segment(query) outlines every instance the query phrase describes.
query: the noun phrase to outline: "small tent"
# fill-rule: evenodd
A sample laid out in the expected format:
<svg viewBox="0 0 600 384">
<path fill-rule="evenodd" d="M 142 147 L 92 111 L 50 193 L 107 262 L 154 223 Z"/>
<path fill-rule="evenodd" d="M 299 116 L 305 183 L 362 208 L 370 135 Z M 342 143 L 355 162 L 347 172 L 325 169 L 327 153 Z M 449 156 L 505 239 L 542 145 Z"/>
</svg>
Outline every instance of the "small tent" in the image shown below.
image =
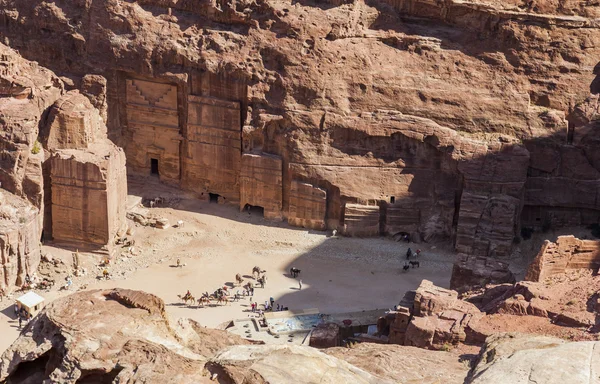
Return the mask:
<svg viewBox="0 0 600 384">
<path fill-rule="evenodd" d="M 30 291 L 17 299 L 17 308 L 19 312 L 25 312 L 28 318 L 29 316 L 33 317 L 43 308 L 43 304 L 45 299 L 41 296 L 32 291 Z"/>
</svg>

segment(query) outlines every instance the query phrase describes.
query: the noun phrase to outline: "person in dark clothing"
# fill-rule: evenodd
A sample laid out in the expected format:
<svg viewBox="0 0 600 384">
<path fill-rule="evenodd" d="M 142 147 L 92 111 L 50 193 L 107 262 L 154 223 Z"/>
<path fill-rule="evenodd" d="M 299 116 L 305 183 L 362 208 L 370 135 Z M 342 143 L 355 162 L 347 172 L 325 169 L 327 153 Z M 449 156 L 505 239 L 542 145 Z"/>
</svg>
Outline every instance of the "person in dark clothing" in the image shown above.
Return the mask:
<svg viewBox="0 0 600 384">
<path fill-rule="evenodd" d="M 406 255 L 406 259 L 409 260 L 412 255 L 412 251 L 411 248 L 408 248 Z"/>
</svg>

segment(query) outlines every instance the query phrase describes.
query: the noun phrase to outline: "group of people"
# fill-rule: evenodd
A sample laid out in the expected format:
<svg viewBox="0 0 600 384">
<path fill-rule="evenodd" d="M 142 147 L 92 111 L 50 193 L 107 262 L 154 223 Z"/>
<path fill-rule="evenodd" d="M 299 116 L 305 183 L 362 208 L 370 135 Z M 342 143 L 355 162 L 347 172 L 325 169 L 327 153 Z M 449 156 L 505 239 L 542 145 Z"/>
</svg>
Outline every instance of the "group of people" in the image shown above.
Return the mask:
<svg viewBox="0 0 600 384">
<path fill-rule="evenodd" d="M 275 306 L 275 301 L 273 297 L 270 297 L 270 300 L 264 302 L 264 311 L 284 311 L 288 310 L 288 307 L 282 306 L 284 305 L 278 303 L 276 307 Z M 261 308 L 260 310 L 257 302 L 253 302 L 252 304 L 251 302 L 251 312 L 254 313 L 258 312 L 259 316 L 263 317 L 262 316 L 264 312 Z"/>
</svg>

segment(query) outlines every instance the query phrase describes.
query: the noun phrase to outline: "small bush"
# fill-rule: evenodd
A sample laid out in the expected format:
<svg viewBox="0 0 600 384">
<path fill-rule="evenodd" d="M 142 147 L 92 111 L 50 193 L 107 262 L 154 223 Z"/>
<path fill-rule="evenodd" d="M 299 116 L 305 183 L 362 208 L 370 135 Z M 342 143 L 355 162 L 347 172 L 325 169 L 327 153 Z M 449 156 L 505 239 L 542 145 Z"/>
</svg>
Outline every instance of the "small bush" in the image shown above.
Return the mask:
<svg viewBox="0 0 600 384">
<path fill-rule="evenodd" d="M 451 344 L 447 343 L 445 343 L 441 346 L 440 350 L 442 351 L 449 352 L 452 348 Z"/>
<path fill-rule="evenodd" d="M 31 150 L 31 153 L 35 155 L 39 154 L 42 148 L 41 145 L 38 140 L 36 140 Z"/>
<path fill-rule="evenodd" d="M 24 217 L 20 217 L 19 219 L 19 223 L 22 224 L 26 223 L 26 218 Z"/>
<path fill-rule="evenodd" d="M 574 299 L 570 300 L 565 304 L 568 305 L 573 305 L 577 303 L 577 300 L 572 300 Z"/>
</svg>

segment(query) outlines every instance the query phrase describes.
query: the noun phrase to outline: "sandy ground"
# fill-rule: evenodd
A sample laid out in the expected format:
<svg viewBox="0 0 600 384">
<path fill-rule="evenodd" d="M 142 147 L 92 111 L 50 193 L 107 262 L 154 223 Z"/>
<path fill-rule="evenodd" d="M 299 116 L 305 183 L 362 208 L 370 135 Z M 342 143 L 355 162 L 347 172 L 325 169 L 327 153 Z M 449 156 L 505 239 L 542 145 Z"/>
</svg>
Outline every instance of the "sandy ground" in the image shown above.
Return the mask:
<svg viewBox="0 0 600 384">
<path fill-rule="evenodd" d="M 249 298 L 223 306 L 202 308 L 183 306 L 176 297 L 189 289 L 197 298 L 204 291 L 213 291 L 224 284 L 233 282 L 236 272 L 250 277 L 253 266 L 257 265 L 266 270 L 267 282 L 265 289 L 257 288 L 253 300 L 262 303 L 272 297 L 279 303 L 293 309 L 317 308 L 324 313 L 347 312 L 391 307 L 399 302 L 405 292 L 416 288 L 422 279 L 428 279 L 441 286 L 448 287 L 454 256 L 452 252 L 422 244 L 406 244 L 383 238 L 332 238 L 321 232 L 293 228 L 284 223 L 272 223 L 255 214 L 241 213 L 235 207 L 204 202 L 163 186 L 150 188 L 140 183 L 130 183 L 130 191 L 140 191 L 139 196 L 151 190 L 167 198 L 168 206 L 156 208 L 135 208 L 141 212 L 167 218 L 172 224 L 184 219 L 184 228 L 158 229 L 131 224 L 135 228 L 136 256 L 119 257 L 110 269 L 113 279 L 106 281 L 95 278 L 102 271 L 97 265 L 101 256 L 90 254 L 81 254 L 81 261 L 88 271 L 88 276 L 74 278 L 71 291 L 58 291 L 56 286 L 51 292 L 40 292 L 49 301 L 83 288 L 89 289 L 119 287 L 143 290 L 155 294 L 163 299 L 172 318 L 189 317 L 209 327 L 214 327 L 226 321 L 248 317 Z M 12 300 L 5 299 L 0 305 L 0 351 L 4 351 L 18 336 L 18 325 L 13 315 Z M 421 267 L 402 272 L 408 246 L 422 249 Z M 70 264 L 71 251 L 45 246 L 46 251 Z M 291 266 L 301 269 L 302 291 L 297 280 L 288 275 Z M 178 257 L 186 265 L 180 268 L 174 267 Z"/>
</svg>

